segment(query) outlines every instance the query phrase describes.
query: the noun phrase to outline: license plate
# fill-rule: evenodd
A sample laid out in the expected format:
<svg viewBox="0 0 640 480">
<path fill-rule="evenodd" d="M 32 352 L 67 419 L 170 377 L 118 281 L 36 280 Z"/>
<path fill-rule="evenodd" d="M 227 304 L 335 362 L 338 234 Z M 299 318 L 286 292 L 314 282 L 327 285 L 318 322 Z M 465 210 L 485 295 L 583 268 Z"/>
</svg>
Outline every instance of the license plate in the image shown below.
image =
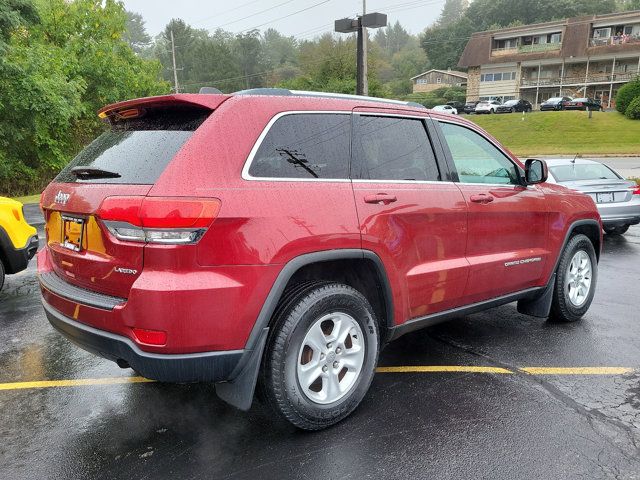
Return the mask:
<svg viewBox="0 0 640 480">
<path fill-rule="evenodd" d="M 597 203 L 609 203 L 614 202 L 614 193 L 597 193 L 596 195 Z"/>
<path fill-rule="evenodd" d="M 85 226 L 85 220 L 84 218 L 62 215 L 61 218 L 62 223 L 61 240 L 61 246 L 70 250 L 78 252 L 82 250 Z"/>
</svg>

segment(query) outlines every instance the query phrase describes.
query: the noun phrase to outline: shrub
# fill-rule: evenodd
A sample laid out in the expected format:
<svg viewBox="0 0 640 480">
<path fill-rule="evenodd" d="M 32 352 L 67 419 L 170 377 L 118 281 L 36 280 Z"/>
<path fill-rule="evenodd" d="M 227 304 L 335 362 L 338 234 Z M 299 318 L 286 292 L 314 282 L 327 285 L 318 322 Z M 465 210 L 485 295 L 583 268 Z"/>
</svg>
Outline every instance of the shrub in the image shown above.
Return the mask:
<svg viewBox="0 0 640 480">
<path fill-rule="evenodd" d="M 630 103 L 625 112 L 625 115 L 630 119 L 636 120 L 640 120 L 640 96 L 638 96 Z"/>
<path fill-rule="evenodd" d="M 636 79 L 626 84 L 620 88 L 616 96 L 616 108 L 620 113 L 625 114 L 628 107 L 635 98 L 640 97 L 640 79 Z"/>
</svg>

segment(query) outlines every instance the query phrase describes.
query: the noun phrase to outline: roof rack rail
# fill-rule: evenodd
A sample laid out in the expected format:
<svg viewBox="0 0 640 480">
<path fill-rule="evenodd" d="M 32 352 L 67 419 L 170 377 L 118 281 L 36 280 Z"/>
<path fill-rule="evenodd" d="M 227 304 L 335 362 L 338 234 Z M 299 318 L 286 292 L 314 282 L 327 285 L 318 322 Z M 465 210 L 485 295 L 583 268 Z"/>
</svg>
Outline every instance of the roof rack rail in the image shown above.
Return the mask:
<svg viewBox="0 0 640 480">
<path fill-rule="evenodd" d="M 262 95 L 285 96 L 294 96 L 319 97 L 340 99 L 363 100 L 374 102 L 392 104 L 415 107 L 425 109 L 425 106 L 416 102 L 409 102 L 391 99 L 387 99 L 376 97 L 365 96 L 325 92 L 294 90 L 279 88 L 255 88 L 234 92 L 233 95 Z"/>
</svg>

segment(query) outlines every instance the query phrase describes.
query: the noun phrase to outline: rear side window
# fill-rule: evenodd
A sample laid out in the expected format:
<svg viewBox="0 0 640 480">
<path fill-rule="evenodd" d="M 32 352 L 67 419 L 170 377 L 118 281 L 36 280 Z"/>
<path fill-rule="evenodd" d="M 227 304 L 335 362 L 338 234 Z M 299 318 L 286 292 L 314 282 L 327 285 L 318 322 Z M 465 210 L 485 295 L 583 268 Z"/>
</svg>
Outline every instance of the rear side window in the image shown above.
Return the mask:
<svg viewBox="0 0 640 480">
<path fill-rule="evenodd" d="M 348 179 L 350 147 L 350 114 L 328 114 L 293 114 L 282 116 L 272 125 L 258 149 L 249 168 L 249 173 L 252 177 L 306 179 Z"/>
<path fill-rule="evenodd" d="M 211 112 L 206 110 L 174 107 L 143 111 L 142 117 L 126 120 L 115 120 L 110 129 L 102 134 L 79 153 L 54 180 L 58 182 L 133 184 L 154 184 L 176 154 Z M 71 171 L 75 167 L 85 167 L 103 170 L 115 174 L 112 178 L 98 175 L 97 178 L 79 178 Z"/>
<path fill-rule="evenodd" d="M 354 135 L 352 175 L 354 179 L 435 181 L 441 179 L 433 150 L 423 121 L 419 119 L 362 115 L 354 115 Z"/>
</svg>

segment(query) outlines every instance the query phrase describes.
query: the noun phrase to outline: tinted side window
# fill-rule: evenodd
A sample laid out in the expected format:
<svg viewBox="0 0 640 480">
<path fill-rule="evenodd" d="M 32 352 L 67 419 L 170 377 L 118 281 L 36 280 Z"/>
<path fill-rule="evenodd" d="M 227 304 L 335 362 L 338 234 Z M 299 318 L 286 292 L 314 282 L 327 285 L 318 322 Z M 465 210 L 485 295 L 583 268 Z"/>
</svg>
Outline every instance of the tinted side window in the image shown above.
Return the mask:
<svg viewBox="0 0 640 480">
<path fill-rule="evenodd" d="M 490 142 L 482 136 L 472 130 L 462 126 L 441 122 L 440 125 L 457 171 L 460 182 L 469 183 L 512 184 L 519 184 L 519 174 L 515 165 L 499 150 Z"/>
<path fill-rule="evenodd" d="M 381 117 L 365 115 L 354 115 L 354 133 L 352 178 L 357 179 L 398 180 L 439 180 L 440 176 L 433 150 L 423 121 L 418 119 L 390 117 Z"/>
<path fill-rule="evenodd" d="M 348 179 L 350 144 L 350 114 L 291 114 L 279 118 L 272 126 L 258 149 L 249 169 L 249 174 L 254 177 L 287 178 L 311 179 L 315 178 L 330 179 Z"/>
</svg>

